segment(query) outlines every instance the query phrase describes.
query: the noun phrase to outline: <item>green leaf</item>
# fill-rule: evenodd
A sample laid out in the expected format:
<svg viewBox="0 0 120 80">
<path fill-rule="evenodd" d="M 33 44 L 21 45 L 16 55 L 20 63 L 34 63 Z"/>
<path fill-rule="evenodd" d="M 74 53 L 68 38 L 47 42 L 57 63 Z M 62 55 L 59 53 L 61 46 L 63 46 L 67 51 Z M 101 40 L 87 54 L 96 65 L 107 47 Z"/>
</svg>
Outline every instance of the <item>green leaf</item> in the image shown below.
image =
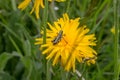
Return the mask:
<svg viewBox="0 0 120 80">
<path fill-rule="evenodd" d="M 20 49 L 19 48 L 19 47 L 11 36 L 9 36 L 9 38 L 12 43 L 16 49 L 19 55 L 22 57 L 22 53 Z"/>
<path fill-rule="evenodd" d="M 25 77 L 26 79 L 24 80 L 30 80 L 31 73 L 33 68 L 33 67 L 32 63 L 33 65 L 31 58 L 27 57 L 22 57 L 21 60 L 26 69 Z"/>
<path fill-rule="evenodd" d="M 0 72 L 0 80 L 15 80 L 12 76 L 5 72 Z"/>
<path fill-rule="evenodd" d="M 26 56 L 31 56 L 31 45 L 29 40 L 25 40 L 27 41 L 24 41 L 23 48 Z"/>
<path fill-rule="evenodd" d="M 8 60 L 12 58 L 13 56 L 13 55 L 5 52 L 1 54 L 0 57 L 0 71 L 2 71 L 6 65 Z"/>
</svg>

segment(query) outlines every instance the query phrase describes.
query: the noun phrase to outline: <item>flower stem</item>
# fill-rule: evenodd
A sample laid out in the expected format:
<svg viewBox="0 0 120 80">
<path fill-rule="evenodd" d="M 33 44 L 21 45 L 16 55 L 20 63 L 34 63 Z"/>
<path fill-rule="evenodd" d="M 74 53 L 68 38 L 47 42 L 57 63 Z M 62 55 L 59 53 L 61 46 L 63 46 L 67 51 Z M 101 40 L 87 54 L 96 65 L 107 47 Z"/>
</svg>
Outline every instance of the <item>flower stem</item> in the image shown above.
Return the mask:
<svg viewBox="0 0 120 80">
<path fill-rule="evenodd" d="M 114 64 L 115 62 L 114 67 L 114 80 L 119 80 L 119 72 L 120 74 L 119 70 L 120 72 L 119 68 L 120 70 L 119 65 L 120 65 L 119 60 L 119 56 L 118 58 L 119 54 L 118 56 L 119 51 L 118 53 L 119 49 L 118 50 L 119 46 L 119 8 L 120 6 L 119 5 L 120 1 L 118 0 L 114 0 L 113 4 L 114 8 L 114 19 L 115 33 L 115 38 L 114 51 Z"/>
<path fill-rule="evenodd" d="M 48 0 L 45 0 L 45 6 L 43 14 L 43 29 L 44 33 L 43 38 L 43 44 L 47 43 L 46 42 L 46 29 L 48 16 Z M 50 61 L 48 60 L 46 64 L 46 80 L 51 80 L 51 77 L 50 74 L 51 76 L 50 72 L 50 68 L 49 64 L 50 66 Z"/>
<path fill-rule="evenodd" d="M 47 15 L 48 11 L 48 0 L 45 0 L 45 6 L 43 14 L 43 29 L 44 33 L 43 38 L 43 42 L 45 45 L 46 41 L 46 29 L 47 23 L 48 13 Z"/>
<path fill-rule="evenodd" d="M 46 74 L 47 72 L 46 76 L 46 80 L 51 80 L 51 70 L 50 72 L 51 65 L 50 60 L 47 60 L 47 70 Z"/>
</svg>

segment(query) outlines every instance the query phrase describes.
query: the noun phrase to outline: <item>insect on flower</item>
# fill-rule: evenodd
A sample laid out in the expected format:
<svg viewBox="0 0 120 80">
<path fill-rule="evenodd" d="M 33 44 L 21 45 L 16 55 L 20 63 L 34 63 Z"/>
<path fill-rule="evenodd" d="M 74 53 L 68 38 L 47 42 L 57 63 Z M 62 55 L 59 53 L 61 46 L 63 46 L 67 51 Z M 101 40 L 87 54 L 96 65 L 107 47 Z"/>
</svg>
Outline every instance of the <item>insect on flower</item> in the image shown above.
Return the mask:
<svg viewBox="0 0 120 80">
<path fill-rule="evenodd" d="M 61 40 L 63 32 L 61 29 L 58 34 L 55 38 L 56 39 L 52 40 L 53 45 L 57 44 L 60 40 Z"/>
<path fill-rule="evenodd" d="M 40 46 L 41 44 L 40 49 L 43 50 L 42 54 L 46 54 L 47 55 L 46 58 L 48 60 L 52 59 L 52 65 L 54 66 L 59 63 L 60 63 L 63 68 L 67 71 L 70 71 L 72 69 L 74 73 L 76 70 L 76 61 L 80 63 L 84 63 L 84 62 L 88 64 L 88 65 L 93 64 L 95 64 L 97 57 L 97 53 L 92 47 L 92 46 L 96 46 L 96 41 L 95 34 L 88 34 L 90 30 L 91 29 L 88 29 L 86 25 L 80 26 L 79 27 L 80 23 L 79 21 L 80 19 L 79 17 L 74 19 L 70 19 L 66 12 L 62 18 L 59 19 L 52 24 L 48 23 L 49 28 L 47 29 L 46 30 L 46 42 L 47 43 L 43 44 L 43 38 L 41 37 L 36 39 L 36 43 L 34 44 L 39 44 Z"/>
</svg>

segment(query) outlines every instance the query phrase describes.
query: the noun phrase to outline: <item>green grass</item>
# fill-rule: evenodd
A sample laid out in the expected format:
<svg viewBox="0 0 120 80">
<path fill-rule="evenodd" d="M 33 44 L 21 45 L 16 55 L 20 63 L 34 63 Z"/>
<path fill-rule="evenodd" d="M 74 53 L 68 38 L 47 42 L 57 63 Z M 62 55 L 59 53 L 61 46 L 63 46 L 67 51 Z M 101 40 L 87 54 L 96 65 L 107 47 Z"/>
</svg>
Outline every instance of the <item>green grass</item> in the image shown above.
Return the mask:
<svg viewBox="0 0 120 80">
<path fill-rule="evenodd" d="M 120 30 L 120 1 L 118 0 L 68 0 L 65 2 L 60 3 L 56 2 L 54 4 L 46 2 L 48 0 L 44 0 L 46 5 L 45 4 L 46 9 L 41 9 L 40 14 L 40 18 L 41 19 L 37 20 L 34 14 L 29 14 L 31 7 L 32 6 L 26 7 L 28 8 L 23 11 L 21 11 L 17 8 L 18 4 L 23 0 L 0 0 L 0 80 L 82 80 L 83 77 L 86 80 L 119 80 L 120 78 L 120 54 L 119 56 L 120 50 L 120 46 L 119 48 L 120 42 L 119 32 Z M 44 44 L 46 41 L 46 32 L 47 22 L 53 23 L 56 19 L 61 17 L 63 13 L 65 13 L 66 11 L 69 15 L 71 19 L 72 18 L 80 17 L 80 25 L 87 25 L 87 27 L 91 29 L 90 34 L 95 33 L 97 40 L 97 46 L 93 48 L 97 51 L 98 55 L 97 54 L 98 60 L 97 58 L 96 64 L 89 66 L 77 63 L 76 64 L 76 68 L 78 72 L 79 73 L 73 73 L 72 71 L 68 72 L 65 72 L 61 66 L 57 65 L 53 67 L 51 64 L 51 61 L 47 61 L 44 55 L 42 55 L 40 49 L 39 51 L 39 46 L 34 45 L 35 39 L 36 38 L 42 36 L 38 33 L 40 33 L 42 29 L 44 32 Z M 115 27 L 115 34 L 111 33 L 110 30 L 113 26 L 114 25 Z M 53 7 L 56 6 L 60 9 L 58 11 L 54 11 Z M 82 78 L 78 76 L 82 73 Z"/>
</svg>

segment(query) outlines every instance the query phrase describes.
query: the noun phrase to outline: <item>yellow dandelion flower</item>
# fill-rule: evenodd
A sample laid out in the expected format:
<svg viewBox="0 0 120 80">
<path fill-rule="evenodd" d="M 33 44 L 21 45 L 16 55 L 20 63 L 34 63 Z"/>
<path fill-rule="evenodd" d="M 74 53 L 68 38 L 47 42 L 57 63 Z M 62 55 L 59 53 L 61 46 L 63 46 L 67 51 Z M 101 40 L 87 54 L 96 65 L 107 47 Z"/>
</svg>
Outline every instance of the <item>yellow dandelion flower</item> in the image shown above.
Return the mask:
<svg viewBox="0 0 120 80">
<path fill-rule="evenodd" d="M 46 40 L 46 44 L 42 44 L 43 40 L 42 38 L 37 38 L 35 44 L 41 44 L 40 50 L 41 49 L 43 49 L 43 54 L 45 54 L 47 55 L 46 59 L 53 59 L 53 65 L 59 63 L 63 66 L 66 71 L 73 69 L 74 72 L 75 70 L 75 64 L 77 60 L 80 63 L 82 63 L 86 61 L 89 64 L 94 64 L 96 59 L 96 51 L 91 48 L 91 46 L 95 46 L 96 45 L 95 41 L 96 39 L 94 34 L 87 34 L 89 31 L 86 26 L 84 26 L 78 27 L 80 23 L 79 24 L 79 20 L 80 18 L 73 19 L 69 19 L 68 15 L 65 13 L 64 15 L 63 13 L 63 18 L 58 19 L 58 21 L 54 22 L 54 25 L 52 25 L 49 23 L 48 22 L 49 29 L 47 29 Z"/>
<path fill-rule="evenodd" d="M 43 8 L 44 8 L 43 0 L 34 0 L 34 5 L 30 13 L 32 14 L 35 10 L 35 12 L 36 18 L 39 19 L 40 7 Z M 19 9 L 24 10 L 30 3 L 31 2 L 33 1 L 31 0 L 24 0 L 18 7 Z M 66 0 L 64 0 L 57 0 L 55 1 L 62 2 Z M 51 1 L 53 0 L 49 0 L 47 1 Z"/>
</svg>

